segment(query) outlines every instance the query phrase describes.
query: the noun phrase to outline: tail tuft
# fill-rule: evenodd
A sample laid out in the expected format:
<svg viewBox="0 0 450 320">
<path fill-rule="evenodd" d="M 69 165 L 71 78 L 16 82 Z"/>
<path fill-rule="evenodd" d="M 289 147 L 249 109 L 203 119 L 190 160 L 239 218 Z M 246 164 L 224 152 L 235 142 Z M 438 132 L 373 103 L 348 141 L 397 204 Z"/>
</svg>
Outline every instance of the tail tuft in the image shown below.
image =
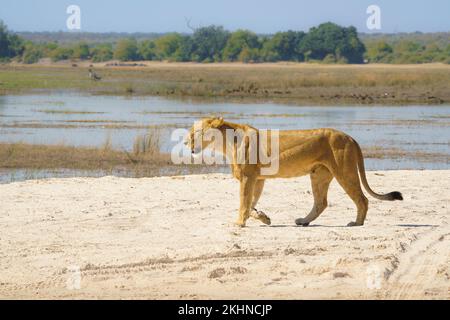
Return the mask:
<svg viewBox="0 0 450 320">
<path fill-rule="evenodd" d="M 403 200 L 403 197 L 401 193 L 397 191 L 393 191 L 395 192 L 391 192 L 386 195 L 390 198 L 386 199 L 392 201 L 397 200 Z"/>
</svg>

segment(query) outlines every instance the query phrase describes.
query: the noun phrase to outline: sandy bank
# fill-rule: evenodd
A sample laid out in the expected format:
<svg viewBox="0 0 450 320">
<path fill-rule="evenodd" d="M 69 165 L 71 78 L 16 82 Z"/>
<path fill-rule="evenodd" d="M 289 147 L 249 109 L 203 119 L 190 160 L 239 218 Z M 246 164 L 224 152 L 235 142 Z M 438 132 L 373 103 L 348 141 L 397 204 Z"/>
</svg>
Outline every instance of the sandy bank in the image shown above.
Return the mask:
<svg viewBox="0 0 450 320">
<path fill-rule="evenodd" d="M 400 171 L 368 172 L 368 180 L 374 190 L 381 192 L 396 190 L 403 192 L 405 202 L 384 202 L 370 198 L 368 217 L 364 227 L 344 227 L 356 214 L 354 205 L 334 180 L 330 189 L 329 199 L 330 207 L 309 227 L 296 227 L 293 220 L 308 213 L 313 202 L 308 177 L 286 180 L 274 180 L 267 183 L 258 207 L 272 218 L 272 227 L 264 226 L 255 220 L 250 220 L 246 229 L 234 227 L 238 204 L 238 184 L 227 175 L 218 174 L 138 179 L 109 177 L 37 180 L 0 185 L 0 298 L 273 298 L 277 299 L 326 298 L 450 298 L 450 237 L 449 212 L 450 170 L 444 171 Z"/>
</svg>

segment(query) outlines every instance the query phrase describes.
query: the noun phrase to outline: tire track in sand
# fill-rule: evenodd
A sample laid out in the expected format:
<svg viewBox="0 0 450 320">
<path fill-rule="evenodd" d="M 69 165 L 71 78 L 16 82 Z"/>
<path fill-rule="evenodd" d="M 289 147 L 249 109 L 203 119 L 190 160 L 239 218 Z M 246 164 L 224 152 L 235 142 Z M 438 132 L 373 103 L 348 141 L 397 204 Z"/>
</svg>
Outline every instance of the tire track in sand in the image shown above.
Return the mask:
<svg viewBox="0 0 450 320">
<path fill-rule="evenodd" d="M 412 243 L 410 247 L 406 252 L 399 256 L 399 262 L 396 268 L 389 277 L 386 293 L 388 298 L 393 299 L 411 299 L 428 296 L 431 298 L 435 296 L 440 299 L 444 298 L 449 299 L 450 295 L 449 262 L 450 264 L 450 234 L 447 230 L 439 232 L 434 228 L 422 237 Z M 430 291 L 427 289 L 439 287 L 440 291 Z"/>
</svg>

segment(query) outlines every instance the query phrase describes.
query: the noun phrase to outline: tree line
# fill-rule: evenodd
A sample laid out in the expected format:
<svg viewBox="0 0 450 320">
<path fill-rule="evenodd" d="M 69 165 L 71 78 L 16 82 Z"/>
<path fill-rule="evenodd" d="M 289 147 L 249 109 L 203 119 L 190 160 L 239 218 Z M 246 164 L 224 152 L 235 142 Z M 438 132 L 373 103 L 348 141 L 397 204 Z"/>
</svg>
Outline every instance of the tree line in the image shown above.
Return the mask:
<svg viewBox="0 0 450 320">
<path fill-rule="evenodd" d="M 450 63 L 450 32 L 426 33 L 414 32 L 416 33 L 402 33 L 385 35 L 381 34 L 367 35 L 362 35 L 362 40 L 365 44 L 367 49 L 365 56 L 368 61 L 374 63 L 393 63 L 397 64 L 408 63 L 412 64 L 419 63 L 424 63 L 439 62 Z"/>
<path fill-rule="evenodd" d="M 153 39 L 122 38 L 117 41 L 105 43 L 89 43 L 82 41 L 61 44 L 57 42 L 35 42 L 24 39 L 8 31 L 5 25 L 0 22 L 0 60 L 8 60 L 15 59 L 24 63 L 34 63 L 43 58 L 50 58 L 54 61 L 65 60 L 91 60 L 95 63 L 114 59 L 122 61 L 155 60 L 207 62 L 270 62 L 283 61 L 337 63 L 355 63 L 374 62 L 399 63 L 450 62 L 450 45 L 444 46 L 440 43 L 425 44 L 408 40 L 392 42 L 381 40 L 368 39 L 365 44 L 358 35 L 356 27 L 344 27 L 328 22 L 312 28 L 308 32 L 292 31 L 278 32 L 272 35 L 259 35 L 248 30 L 227 31 L 223 27 L 214 25 L 195 29 L 192 34 L 169 33 Z"/>
</svg>

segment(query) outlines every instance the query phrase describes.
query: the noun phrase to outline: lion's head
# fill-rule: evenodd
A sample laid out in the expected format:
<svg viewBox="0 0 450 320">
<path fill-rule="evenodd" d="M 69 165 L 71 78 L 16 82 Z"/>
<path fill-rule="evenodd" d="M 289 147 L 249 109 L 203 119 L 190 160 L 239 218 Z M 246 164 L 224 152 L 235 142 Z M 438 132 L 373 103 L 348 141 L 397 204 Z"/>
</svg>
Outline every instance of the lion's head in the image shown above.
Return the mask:
<svg viewBox="0 0 450 320">
<path fill-rule="evenodd" d="M 205 118 L 195 122 L 191 128 L 185 140 L 185 145 L 191 150 L 192 154 L 196 154 L 200 153 L 203 149 L 207 148 L 212 142 L 212 140 L 203 138 L 207 131 L 211 129 L 217 129 L 221 127 L 224 123 L 224 119 L 221 117 L 208 117 L 210 118 Z"/>
</svg>

